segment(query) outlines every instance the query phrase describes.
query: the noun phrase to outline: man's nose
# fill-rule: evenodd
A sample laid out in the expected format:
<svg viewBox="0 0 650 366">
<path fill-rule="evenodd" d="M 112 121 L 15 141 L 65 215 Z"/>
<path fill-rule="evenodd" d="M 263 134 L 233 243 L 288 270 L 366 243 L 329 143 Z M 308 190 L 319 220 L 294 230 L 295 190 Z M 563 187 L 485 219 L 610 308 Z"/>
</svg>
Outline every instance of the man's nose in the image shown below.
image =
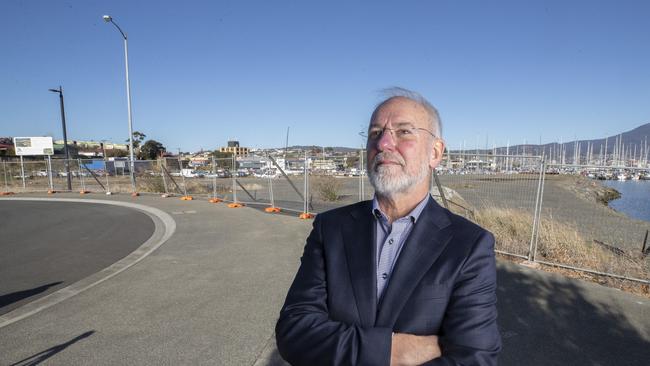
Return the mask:
<svg viewBox="0 0 650 366">
<path fill-rule="evenodd" d="M 385 128 L 382 132 L 381 136 L 380 137 L 376 142 L 378 150 L 382 151 L 387 150 L 391 150 L 395 148 L 396 144 L 396 142 L 391 130 L 387 128 Z"/>
</svg>

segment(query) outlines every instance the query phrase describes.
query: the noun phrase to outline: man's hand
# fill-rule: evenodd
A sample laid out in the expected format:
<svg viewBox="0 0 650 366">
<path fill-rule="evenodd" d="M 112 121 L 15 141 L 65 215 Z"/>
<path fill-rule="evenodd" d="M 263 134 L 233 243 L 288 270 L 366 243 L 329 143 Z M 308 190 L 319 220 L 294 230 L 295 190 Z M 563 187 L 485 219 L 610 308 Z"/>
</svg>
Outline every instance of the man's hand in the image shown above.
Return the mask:
<svg viewBox="0 0 650 366">
<path fill-rule="evenodd" d="M 403 333 L 394 333 L 392 338 L 391 353 L 391 357 L 390 366 L 401 366 L 420 365 L 441 356 L 441 351 L 438 342 L 438 337 L 434 335 L 428 336 L 420 336 Z"/>
</svg>

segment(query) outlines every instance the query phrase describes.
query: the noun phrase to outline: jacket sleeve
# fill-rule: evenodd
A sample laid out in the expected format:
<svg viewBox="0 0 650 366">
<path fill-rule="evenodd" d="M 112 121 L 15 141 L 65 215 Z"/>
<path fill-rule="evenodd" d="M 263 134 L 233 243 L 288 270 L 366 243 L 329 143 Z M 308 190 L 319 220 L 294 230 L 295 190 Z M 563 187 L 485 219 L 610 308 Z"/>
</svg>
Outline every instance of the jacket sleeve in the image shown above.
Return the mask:
<svg viewBox="0 0 650 366">
<path fill-rule="evenodd" d="M 497 356 L 502 346 L 497 324 L 496 291 L 496 268 L 494 250 L 494 236 L 485 230 L 478 239 L 463 266 L 458 280 L 455 285 L 444 318 L 439 341 L 443 356 L 428 363 L 435 366 L 450 365 L 497 365 Z"/>
<path fill-rule="evenodd" d="M 321 232 L 322 221 L 319 214 L 315 219 L 312 230 L 307 240 L 299 269 L 288 294 L 275 329 L 277 346 L 282 357 L 293 365 L 389 365 L 390 355 L 392 330 L 388 328 L 363 328 L 356 324 L 348 324 L 330 319 L 328 311 L 327 276 L 325 250 Z"/>
</svg>

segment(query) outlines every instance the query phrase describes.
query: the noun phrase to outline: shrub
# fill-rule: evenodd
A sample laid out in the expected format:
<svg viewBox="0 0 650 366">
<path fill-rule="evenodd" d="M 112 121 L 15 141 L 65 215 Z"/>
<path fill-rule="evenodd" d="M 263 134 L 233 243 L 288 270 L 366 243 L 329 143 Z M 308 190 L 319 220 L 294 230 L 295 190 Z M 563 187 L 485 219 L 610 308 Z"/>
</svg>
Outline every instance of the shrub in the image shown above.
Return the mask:
<svg viewBox="0 0 650 366">
<path fill-rule="evenodd" d="M 331 202 L 338 201 L 341 197 L 340 193 L 341 193 L 342 186 L 341 182 L 332 176 L 317 176 L 312 179 L 312 185 L 317 193 L 321 200 Z"/>
</svg>

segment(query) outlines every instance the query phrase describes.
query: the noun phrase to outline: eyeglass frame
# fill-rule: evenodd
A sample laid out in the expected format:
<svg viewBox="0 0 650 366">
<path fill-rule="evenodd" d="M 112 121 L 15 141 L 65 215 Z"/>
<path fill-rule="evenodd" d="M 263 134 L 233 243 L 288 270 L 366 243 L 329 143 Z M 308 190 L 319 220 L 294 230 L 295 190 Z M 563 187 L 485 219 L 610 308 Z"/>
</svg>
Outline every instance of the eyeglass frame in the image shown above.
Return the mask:
<svg viewBox="0 0 650 366">
<path fill-rule="evenodd" d="M 399 138 L 396 133 L 400 130 L 407 130 L 411 132 L 416 136 L 418 136 L 418 133 L 414 132 L 419 130 L 424 131 L 431 135 L 434 139 L 438 138 L 433 132 L 427 129 L 413 126 L 409 124 L 408 126 L 404 126 L 395 128 L 390 128 L 386 126 L 382 128 L 377 127 L 373 128 L 369 128 L 368 132 L 367 137 L 369 141 L 377 141 L 384 135 L 386 131 L 389 131 L 392 139 L 396 141 L 404 141 L 404 139 Z M 376 136 L 372 136 L 372 132 L 382 132 Z"/>
</svg>

